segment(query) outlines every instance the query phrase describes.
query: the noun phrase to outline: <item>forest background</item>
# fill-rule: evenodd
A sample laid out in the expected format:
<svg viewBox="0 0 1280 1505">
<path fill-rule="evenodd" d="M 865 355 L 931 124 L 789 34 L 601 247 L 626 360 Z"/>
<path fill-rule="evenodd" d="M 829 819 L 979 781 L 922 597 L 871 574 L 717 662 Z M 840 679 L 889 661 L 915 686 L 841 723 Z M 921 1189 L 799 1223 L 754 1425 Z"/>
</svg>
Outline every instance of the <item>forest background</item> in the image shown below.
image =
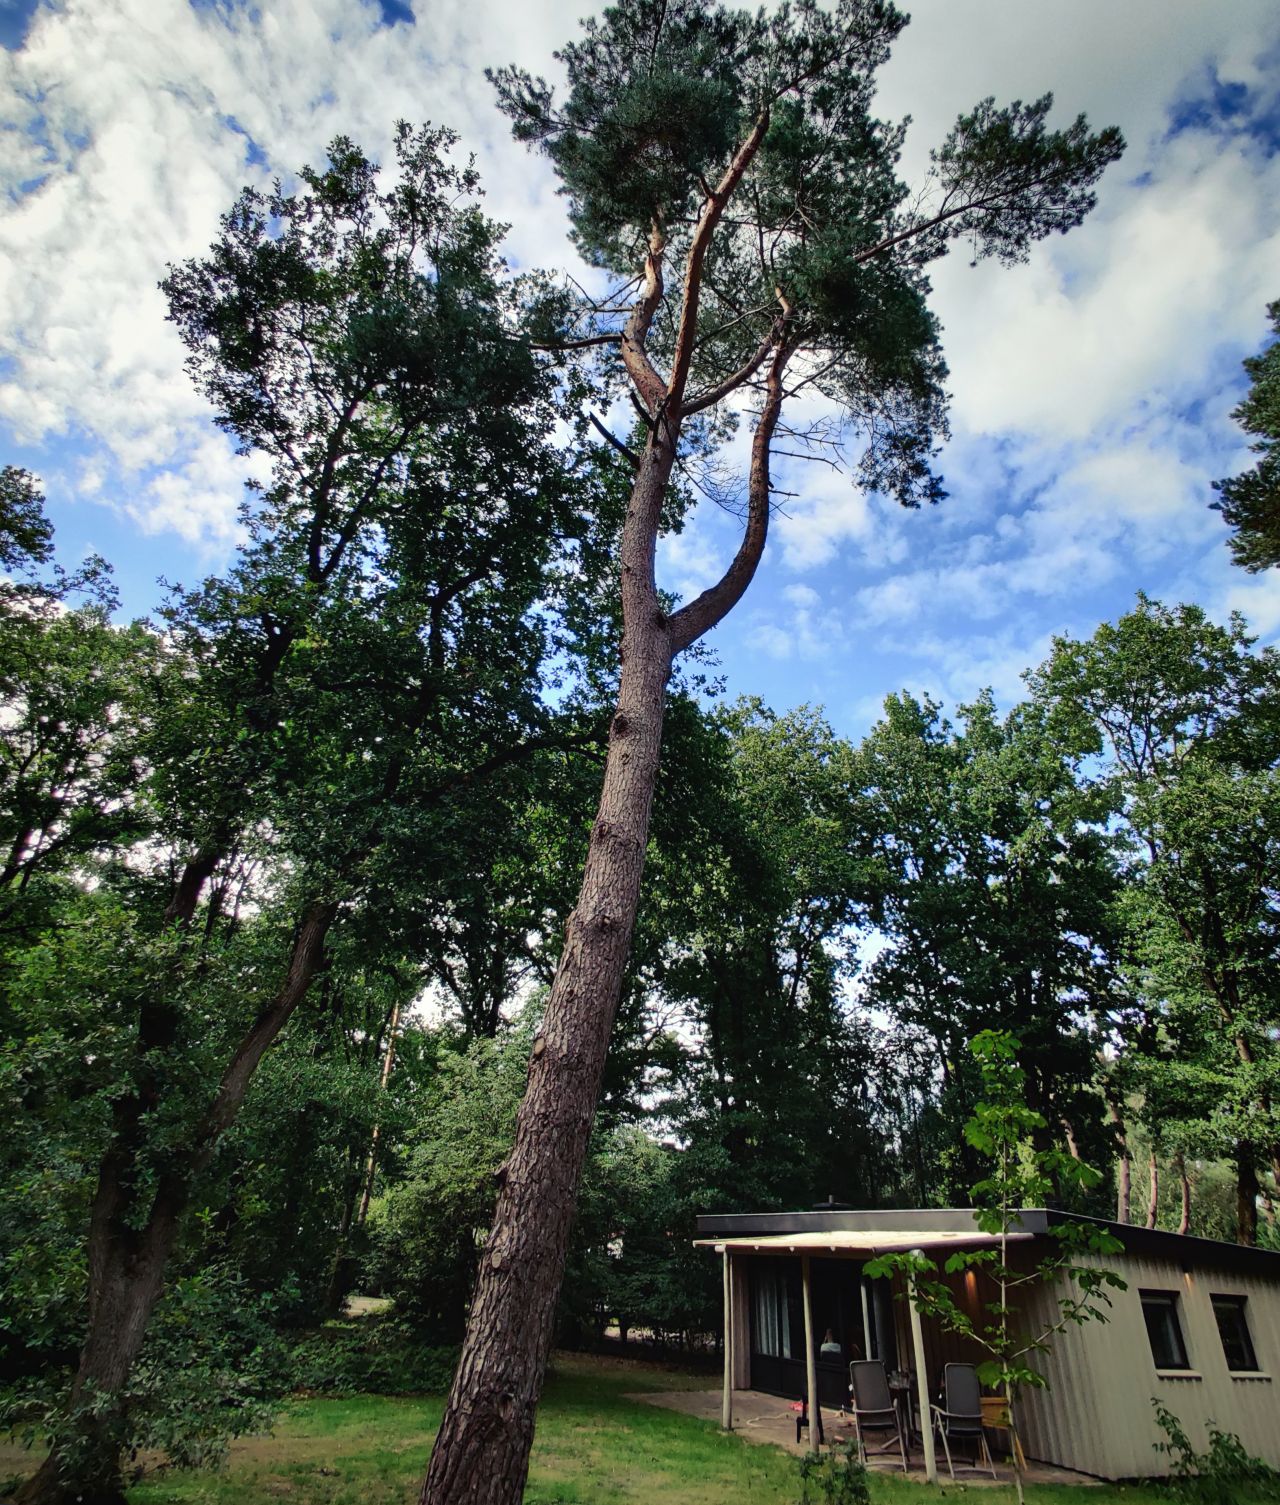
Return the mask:
<svg viewBox="0 0 1280 1505">
<path fill-rule="evenodd" d="M 381 179 L 349 142 L 280 194 L 242 198 L 211 253 L 175 262 L 162 291 L 195 395 L 165 438 L 160 323 L 106 390 L 119 409 L 78 415 L 52 466 L 61 573 L 30 471 L 6 469 L 4 901 L 6 1150 L 3 1369 L 15 1418 L 51 1417 L 79 1344 L 86 1228 L 107 1187 L 122 1228 L 152 1229 L 128 1208 L 161 1207 L 169 1278 L 129 1389 L 128 1437 L 196 1458 L 316 1360 L 304 1333 L 356 1284 L 392 1295 L 414 1356 L 455 1339 L 585 843 L 612 689 L 610 549 L 627 473 L 585 412 L 598 395 L 585 364 L 534 361 L 509 332 L 548 289 L 508 275 L 470 173 L 446 136 L 404 131 Z M 1107 459 L 1094 423 L 1075 470 L 1001 446 L 1015 524 L 973 520 L 1000 499 L 962 436 L 949 501 L 905 522 L 809 482 L 780 531 L 789 565 L 851 543 L 893 574 L 831 624 L 796 579 L 770 598 L 794 608 L 685 665 L 673 699 L 642 912 L 559 1321 L 566 1340 L 588 1341 L 608 1318 L 686 1343 L 714 1326 L 715 1290 L 687 1243 L 693 1211 L 841 1200 L 867 1206 L 961 1202 L 978 1174 L 958 1129 L 975 1101 L 965 1044 L 992 1023 L 1015 1030 L 1044 1132 L 1112 1173 L 1086 1209 L 1224 1237 L 1276 1243 L 1275 944 L 1277 661 L 1220 609 L 1238 597 L 1269 623 L 1270 577 L 1205 591 L 1230 568 L 1210 481 L 1239 467 L 1242 446 L 1215 438 L 1243 388 L 1224 377 L 1213 399 L 1144 383 L 1140 364 L 1125 379 L 1195 460 L 1149 465 L 1136 488 L 1132 444 Z M 770 709 L 735 654 L 860 659 L 859 612 L 882 627 L 956 609 L 942 582 L 1010 610 L 1012 580 L 1051 600 L 1064 582 L 1113 585 L 1088 569 L 1125 540 L 1145 581 L 1155 535 L 1166 552 L 1203 537 L 1193 605 L 1151 600 L 1023 656 L 990 695 L 972 640 L 929 652 L 945 702 L 913 687 L 891 696 L 864 736 L 839 734 L 816 709 Z M 147 550 L 118 544 L 119 585 L 86 552 L 84 497 L 115 495 L 102 527 L 181 525 L 236 552 L 148 601 L 151 623 L 119 626 L 138 607 Z M 1216 57 L 1210 116 L 1182 100 L 1166 149 L 1215 148 L 1198 181 L 1270 161 L 1271 106 Z M 674 586 L 732 522 L 731 481 L 691 463 L 682 483 L 693 521 L 667 545 Z M 47 131 L 10 223 L 47 234 L 84 175 L 56 171 L 58 141 Z M 45 352 L 18 338 L 11 375 L 26 381 L 19 433 L 58 432 Z M 210 413 L 248 450 L 258 483 L 232 522 L 242 465 L 212 431 L 177 469 L 155 458 Z M 84 16 L 76 10 L 37 13 L 16 66 L 39 69 Z M 923 571 L 904 568 L 901 540 L 970 503 L 967 521 Z M 1254 276 L 1248 332 L 1214 345 L 1219 364 L 1260 345 L 1267 293 Z M 87 318 L 57 380 L 99 359 Z M 124 1075 L 141 1085 L 147 1123 L 120 1121 Z M 1029 574 L 1017 534 L 1063 543 Z M 1236 243 L 1247 264 L 1269 241 L 1257 224 Z M 344 403 L 352 389 L 378 394 L 374 413 Z M 233 116 L 248 166 L 263 149 Z M 104 1143 L 129 1145 L 128 1165 L 102 1161 Z M 370 38 L 409 23 L 370 13 Z M 78 170 L 106 138 L 82 132 Z"/>
</svg>

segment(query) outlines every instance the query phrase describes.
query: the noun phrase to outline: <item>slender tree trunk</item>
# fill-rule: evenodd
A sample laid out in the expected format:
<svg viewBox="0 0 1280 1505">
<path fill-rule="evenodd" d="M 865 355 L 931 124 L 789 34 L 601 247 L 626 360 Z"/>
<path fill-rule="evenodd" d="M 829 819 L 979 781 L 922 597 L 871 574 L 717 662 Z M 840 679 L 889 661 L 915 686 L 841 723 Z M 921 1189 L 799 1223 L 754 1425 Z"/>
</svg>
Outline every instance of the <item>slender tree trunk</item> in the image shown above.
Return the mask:
<svg viewBox="0 0 1280 1505">
<path fill-rule="evenodd" d="M 378 1146 L 380 1134 L 380 1123 L 375 1122 L 372 1130 L 358 1215 L 356 1221 L 362 1227 L 367 1218 L 376 1172 Z M 379 1086 L 381 1094 L 386 1092 L 394 1062 L 397 1039 L 396 1034 L 401 1012 L 401 1004 L 398 997 L 394 1004 L 388 1027 L 388 1037 L 381 1070 Z"/>
<path fill-rule="evenodd" d="M 1184 1155 L 1180 1153 L 1175 1157 L 1175 1166 L 1179 1177 L 1181 1202 L 1180 1219 L 1177 1231 L 1184 1235 L 1189 1234 L 1191 1219 L 1191 1187 L 1186 1168 Z"/>
<path fill-rule="evenodd" d="M 1160 1182 L 1159 1177 L 1159 1166 L 1155 1148 L 1150 1151 L 1149 1164 L 1149 1170 L 1150 1180 L 1146 1227 L 1152 1229 L 1157 1228 L 1158 1212 L 1158 1203 Z"/>
<path fill-rule="evenodd" d="M 1117 1223 L 1129 1224 L 1131 1217 L 1132 1169 L 1124 1121 L 1118 1103 L 1113 1097 L 1108 1097 L 1108 1106 L 1111 1118 L 1116 1126 L 1119 1155 L 1117 1170 Z"/>
<path fill-rule="evenodd" d="M 324 1309 L 333 1316 L 341 1313 L 349 1288 L 349 1241 L 363 1182 L 363 1168 L 358 1150 L 353 1147 L 349 1152 L 347 1172 L 344 1182 L 341 1214 L 324 1302 Z"/>
<path fill-rule="evenodd" d="M 86 1336 L 72 1390 L 70 1420 L 39 1469 L 18 1494 L 22 1505 L 116 1505 L 124 1499 L 119 1460 L 125 1417 L 122 1395 L 162 1290 L 165 1269 L 178 1232 L 179 1219 L 196 1176 L 208 1165 L 221 1135 L 235 1118 L 259 1060 L 303 998 L 318 968 L 337 905 L 318 902 L 309 907 L 299 924 L 285 981 L 274 999 L 258 1016 L 229 1063 L 207 1113 L 178 1164 L 163 1177 L 149 1207 L 140 1207 L 128 1185 L 149 1105 L 145 1089 L 121 1100 L 116 1109 L 115 1140 L 103 1158 L 90 1222 L 88 1318 Z"/>
<path fill-rule="evenodd" d="M 512 1152 L 504 1167 L 492 1232 L 481 1259 L 463 1350 L 421 1495 L 422 1505 L 517 1504 L 523 1492 L 542 1377 L 549 1350 L 578 1182 L 589 1139 L 638 903 L 652 798 L 658 770 L 671 646 L 652 583 L 652 519 L 658 515 L 674 455 L 674 437 L 658 429 L 646 450 L 629 510 L 623 543 L 624 626 L 621 676 L 598 813 L 592 828 L 579 901 L 569 920 L 541 1034 L 534 1043 Z"/>
<path fill-rule="evenodd" d="M 1259 1187 L 1252 1146 L 1242 1145 L 1237 1147 L 1236 1163 L 1237 1169 L 1237 1242 L 1242 1245 L 1253 1246 L 1257 1244 L 1257 1202 Z"/>
<path fill-rule="evenodd" d="M 770 511 L 770 446 L 782 406 L 791 308 L 779 290 L 780 317 L 747 366 L 684 407 L 685 390 L 694 355 L 703 264 L 716 225 L 770 126 L 766 108 L 703 203 L 684 264 L 683 288 L 669 380 L 662 380 L 644 346 L 663 293 L 664 233 L 653 224 L 638 298 L 620 338 L 620 355 L 650 429 L 628 505 L 621 541 L 622 642 L 620 679 L 598 812 L 593 824 L 577 906 L 570 916 L 541 1034 L 534 1044 L 511 1156 L 499 1172 L 500 1189 L 492 1230 L 482 1255 L 460 1359 L 421 1493 L 421 1505 L 520 1505 L 575 1203 L 638 907 L 651 807 L 658 774 L 666 689 L 674 657 L 722 620 L 746 591 L 764 550 Z M 719 581 L 668 618 L 653 574 L 657 537 L 684 416 L 711 407 L 759 370 L 770 359 L 751 451 L 748 516 L 739 550 Z"/>
</svg>

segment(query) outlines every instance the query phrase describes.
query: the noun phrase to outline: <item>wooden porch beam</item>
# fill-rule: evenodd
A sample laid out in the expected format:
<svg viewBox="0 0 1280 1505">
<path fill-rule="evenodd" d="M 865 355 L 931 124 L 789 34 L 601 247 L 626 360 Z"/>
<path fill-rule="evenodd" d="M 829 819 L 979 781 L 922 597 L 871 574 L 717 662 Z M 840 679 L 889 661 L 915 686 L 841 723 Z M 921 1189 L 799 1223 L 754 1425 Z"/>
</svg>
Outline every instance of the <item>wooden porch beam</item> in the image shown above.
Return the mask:
<svg viewBox="0 0 1280 1505">
<path fill-rule="evenodd" d="M 810 1447 L 815 1452 L 820 1451 L 821 1431 L 816 1383 L 816 1365 L 812 1313 L 811 1284 L 811 1263 L 809 1255 L 802 1255 L 802 1287 L 805 1336 L 806 1380 Z"/>
<path fill-rule="evenodd" d="M 913 1349 L 917 1379 L 917 1392 L 926 1476 L 929 1483 L 936 1484 L 938 1479 L 925 1353 L 920 1312 L 916 1304 L 916 1284 L 914 1275 L 907 1274 L 907 1289 Z M 919 1254 L 923 1251 L 912 1251 Z"/>
</svg>

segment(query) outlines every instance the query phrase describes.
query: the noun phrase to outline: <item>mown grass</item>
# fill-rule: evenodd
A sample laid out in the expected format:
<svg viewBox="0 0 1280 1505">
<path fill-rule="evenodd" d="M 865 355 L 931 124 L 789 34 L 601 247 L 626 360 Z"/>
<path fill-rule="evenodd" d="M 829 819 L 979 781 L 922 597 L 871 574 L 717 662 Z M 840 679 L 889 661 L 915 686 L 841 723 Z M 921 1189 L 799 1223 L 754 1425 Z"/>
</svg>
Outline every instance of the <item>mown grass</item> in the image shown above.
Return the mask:
<svg viewBox="0 0 1280 1505">
<path fill-rule="evenodd" d="M 705 1421 L 626 1399 L 628 1391 L 708 1388 L 708 1379 L 618 1361 L 562 1360 L 545 1388 L 525 1505 L 795 1505 L 800 1493 L 796 1459 L 773 1447 L 751 1445 Z M 371 1505 L 409 1505 L 415 1500 L 442 1408 L 440 1398 L 357 1397 L 296 1400 L 283 1413 L 272 1436 L 244 1439 L 234 1445 L 228 1467 L 216 1473 L 152 1472 L 130 1490 L 131 1505 Z M 873 1480 L 874 1500 L 892 1505 L 966 1497 L 975 1505 L 1012 1505 L 1013 1489 L 948 1484 L 934 1489 L 878 1475 Z M 1031 1505 L 1136 1505 L 1168 1499 L 1150 1488 L 1038 1486 L 1027 1491 Z"/>
</svg>

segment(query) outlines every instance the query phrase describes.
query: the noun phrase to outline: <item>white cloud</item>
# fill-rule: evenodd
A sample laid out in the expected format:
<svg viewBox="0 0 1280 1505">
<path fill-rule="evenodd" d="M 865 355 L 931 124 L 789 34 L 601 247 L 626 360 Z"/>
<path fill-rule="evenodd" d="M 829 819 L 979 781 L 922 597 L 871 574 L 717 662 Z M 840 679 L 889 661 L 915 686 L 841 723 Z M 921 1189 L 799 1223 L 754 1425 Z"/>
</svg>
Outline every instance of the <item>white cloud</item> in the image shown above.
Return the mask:
<svg viewBox="0 0 1280 1505">
<path fill-rule="evenodd" d="M 792 583 L 780 592 L 781 599 L 791 609 L 781 621 L 775 612 L 765 616 L 763 609 L 757 609 L 748 620 L 747 644 L 755 652 L 775 661 L 785 661 L 795 658 L 813 661 L 828 659 L 842 649 L 847 639 L 847 624 L 840 612 L 823 608 L 822 596 L 810 586 Z"/>
<path fill-rule="evenodd" d="M 512 142 L 480 73 L 495 49 L 545 68 L 564 22 L 553 0 L 528 0 L 513 27 L 498 0 L 436 0 L 420 25 L 384 27 L 373 0 L 274 0 L 254 11 L 195 7 L 182 0 L 66 0 L 39 8 L 21 51 L 0 53 L 0 97 L 13 129 L 0 135 L 0 171 L 11 199 L 0 222 L 0 257 L 22 274 L 0 280 L 0 354 L 9 366 L 0 383 L 0 418 L 20 443 L 36 444 L 73 436 L 100 450 L 124 491 L 148 468 L 175 465 L 193 477 L 192 453 L 209 462 L 213 444 L 232 455 L 182 371 L 182 350 L 157 287 L 167 263 L 204 251 L 239 188 L 321 159 L 327 140 L 342 131 L 385 160 L 397 117 L 453 125 L 483 158 L 489 211 L 514 223 L 510 252 L 521 263 L 565 261 L 564 212 L 545 166 Z M 232 532 L 239 485 L 230 486 L 219 507 L 209 487 L 181 479 L 153 484 L 148 519 L 190 537 L 193 524 L 217 540 Z M 266 163 L 248 163 L 246 133 L 266 156 Z M 221 456 L 213 469 L 224 482 L 230 469 Z"/>
<path fill-rule="evenodd" d="M 957 426 L 977 435 L 1016 430 L 1047 443 L 1075 440 L 1126 424 L 1138 412 L 1177 405 L 1206 392 L 1206 378 L 1219 387 L 1236 379 L 1240 355 L 1257 341 L 1280 259 L 1280 161 L 1189 131 L 1158 150 L 1149 181 L 1109 184 L 1097 216 L 1064 240 L 1038 249 L 1030 265 L 1009 271 L 994 267 L 967 268 L 955 257 L 937 269 L 938 305 L 944 320 Z"/>
</svg>

